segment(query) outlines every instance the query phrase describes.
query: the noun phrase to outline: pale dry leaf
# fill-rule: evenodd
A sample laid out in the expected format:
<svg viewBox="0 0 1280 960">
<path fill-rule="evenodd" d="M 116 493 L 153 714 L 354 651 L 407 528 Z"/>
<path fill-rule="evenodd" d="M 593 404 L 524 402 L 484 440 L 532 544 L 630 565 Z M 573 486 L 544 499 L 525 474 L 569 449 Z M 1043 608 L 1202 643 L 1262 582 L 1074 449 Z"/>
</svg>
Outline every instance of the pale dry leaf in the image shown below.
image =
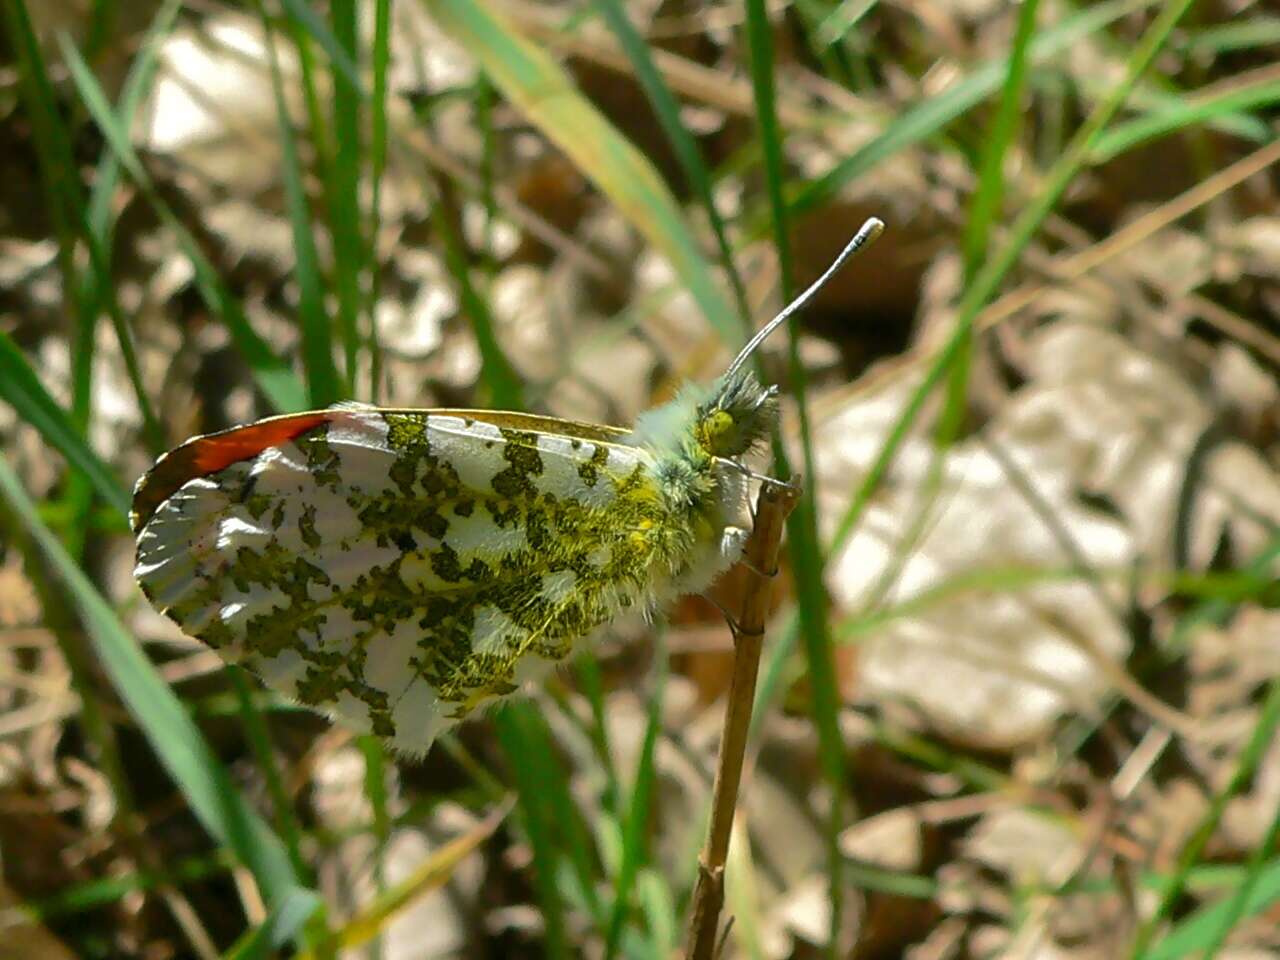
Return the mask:
<svg viewBox="0 0 1280 960">
<path fill-rule="evenodd" d="M 920 868 L 922 855 L 922 824 L 918 815 L 909 808 L 896 808 L 858 821 L 840 834 L 839 844 L 842 855 L 890 870 L 914 872 Z"/>
<path fill-rule="evenodd" d="M 949 581 L 984 569 L 1065 570 L 1079 557 L 1105 576 L 1099 583 L 1053 578 L 1018 591 L 969 587 L 910 615 L 894 617 L 863 638 L 861 696 L 873 703 L 899 702 L 961 742 L 1006 748 L 1041 737 L 1064 711 L 1088 712 L 1116 675 L 1097 658 L 1120 660 L 1128 650 L 1127 628 L 1116 613 L 1127 601 L 1125 585 L 1134 563 L 1166 568 L 1172 562 L 1172 536 L 1189 455 L 1212 418 L 1206 405 L 1172 367 L 1154 360 L 1109 330 L 1092 324 L 1060 321 L 1036 331 L 1028 341 L 1028 382 L 1001 407 L 981 435 L 956 445 L 940 468 L 937 499 L 912 540 L 933 459 L 933 447 L 920 426 L 902 447 L 855 535 L 830 566 L 831 590 L 847 611 L 908 602 Z M 1192 518 L 1191 559 L 1203 566 L 1224 528 L 1245 551 L 1261 548 L 1269 524 L 1280 522 L 1280 482 L 1256 454 L 1239 444 L 1226 444 L 1207 461 L 1207 481 Z M 818 494 L 825 518 L 838 518 L 904 404 L 909 382 L 861 396 L 817 427 Z M 1083 494 L 1115 504 L 1115 515 L 1084 499 Z M 1016 464 L 1020 482 L 1012 480 L 1006 464 Z"/>
</svg>

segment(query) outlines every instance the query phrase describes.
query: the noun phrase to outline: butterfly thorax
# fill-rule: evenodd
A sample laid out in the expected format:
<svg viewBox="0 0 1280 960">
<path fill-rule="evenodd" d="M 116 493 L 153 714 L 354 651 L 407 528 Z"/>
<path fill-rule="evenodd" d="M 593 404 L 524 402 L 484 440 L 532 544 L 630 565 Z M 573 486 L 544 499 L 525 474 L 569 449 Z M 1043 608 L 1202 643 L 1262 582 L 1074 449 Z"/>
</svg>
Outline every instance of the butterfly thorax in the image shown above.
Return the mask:
<svg viewBox="0 0 1280 960">
<path fill-rule="evenodd" d="M 654 459 L 654 481 L 686 541 L 679 553 L 680 567 L 671 571 L 669 589 L 657 589 L 658 596 L 702 589 L 736 558 L 744 533 L 740 525 L 745 504 L 744 472 L 737 461 L 769 435 L 778 415 L 773 389 L 762 387 L 752 374 L 741 371 L 724 376 L 706 387 L 688 386 L 673 400 L 642 415 L 627 442 L 647 450 Z"/>
</svg>

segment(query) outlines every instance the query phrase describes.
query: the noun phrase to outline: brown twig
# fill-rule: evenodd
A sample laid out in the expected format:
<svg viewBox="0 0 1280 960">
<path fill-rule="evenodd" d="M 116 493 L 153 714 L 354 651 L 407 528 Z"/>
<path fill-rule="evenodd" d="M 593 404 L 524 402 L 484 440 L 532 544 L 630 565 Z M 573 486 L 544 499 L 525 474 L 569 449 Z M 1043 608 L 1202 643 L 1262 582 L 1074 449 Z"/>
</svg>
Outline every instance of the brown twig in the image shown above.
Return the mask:
<svg viewBox="0 0 1280 960">
<path fill-rule="evenodd" d="M 707 839 L 701 854 L 693 900 L 687 960 L 711 960 L 715 956 L 720 916 L 724 899 L 724 871 L 743 768 L 770 595 L 770 581 L 776 569 L 778 551 L 785 521 L 795 504 L 799 492 L 795 487 L 765 482 L 757 500 L 755 526 L 744 550 L 744 562 L 735 570 L 738 602 L 728 606 L 739 613 L 735 634 L 735 654 L 713 794 L 713 808 Z"/>
</svg>

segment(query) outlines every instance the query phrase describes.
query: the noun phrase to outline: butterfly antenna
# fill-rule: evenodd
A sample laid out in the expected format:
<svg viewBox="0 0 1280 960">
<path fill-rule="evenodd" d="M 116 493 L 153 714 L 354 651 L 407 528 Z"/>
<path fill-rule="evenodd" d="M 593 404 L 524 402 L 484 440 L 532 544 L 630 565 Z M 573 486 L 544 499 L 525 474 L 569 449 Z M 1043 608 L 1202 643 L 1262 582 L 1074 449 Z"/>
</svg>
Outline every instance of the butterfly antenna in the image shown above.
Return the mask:
<svg viewBox="0 0 1280 960">
<path fill-rule="evenodd" d="M 867 220 L 823 274 L 754 335 L 742 349 L 730 365 L 725 376 L 732 376 L 768 336 L 794 314 L 805 307 L 820 290 L 843 266 L 856 252 L 879 236 L 886 226 L 879 218 L 872 217 Z"/>
</svg>

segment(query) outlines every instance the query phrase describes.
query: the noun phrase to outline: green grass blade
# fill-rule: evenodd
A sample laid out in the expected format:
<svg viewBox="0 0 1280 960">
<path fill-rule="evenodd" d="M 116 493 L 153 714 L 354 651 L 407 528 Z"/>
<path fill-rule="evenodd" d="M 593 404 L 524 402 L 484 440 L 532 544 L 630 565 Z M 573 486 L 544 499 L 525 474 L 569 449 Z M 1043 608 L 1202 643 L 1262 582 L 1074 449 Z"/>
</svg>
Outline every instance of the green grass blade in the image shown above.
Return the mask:
<svg viewBox="0 0 1280 960">
<path fill-rule="evenodd" d="M 768 955 L 762 942 L 761 919 L 762 898 L 759 891 L 758 874 L 752 855 L 749 841 L 749 829 L 738 829 L 735 839 L 741 842 L 733 842 L 729 848 L 725 871 L 725 898 L 727 907 L 733 919 L 732 935 L 738 947 L 739 955 L 749 960 L 765 960 Z"/>
<path fill-rule="evenodd" d="M 566 72 L 547 53 L 521 37 L 513 26 L 481 0 L 422 0 L 435 21 L 476 58 L 495 85 L 536 126 L 574 162 L 669 261 L 711 325 L 725 342 L 737 343 L 742 330 L 731 307 L 719 289 L 680 208 L 650 162 L 608 122 L 606 118 L 576 90 Z"/>
<path fill-rule="evenodd" d="M 844 746 L 838 723 L 839 695 L 836 688 L 833 656 L 815 502 L 812 487 L 807 484 L 787 523 L 800 617 L 800 629 L 812 691 L 811 708 L 818 734 L 821 766 L 832 792 L 825 832 L 828 857 L 828 894 L 832 908 L 828 950 L 833 956 L 838 947 L 843 895 L 842 866 L 837 839 L 844 825 L 846 802 Z M 774 237 L 781 274 L 783 302 L 790 302 L 795 292 L 790 253 L 788 213 L 784 197 L 784 172 L 781 131 L 777 119 L 774 98 L 772 27 L 763 0 L 748 0 L 746 7 L 750 65 Z M 797 410 L 805 476 L 815 477 L 815 463 L 805 390 L 805 374 L 798 352 L 799 334 L 794 327 L 788 331 L 790 387 Z M 775 443 L 775 467 L 779 476 L 786 478 L 792 473 L 780 443 Z"/>
<path fill-rule="evenodd" d="M 614 762 L 606 720 L 606 697 L 599 663 L 590 650 L 575 658 L 575 670 L 582 693 L 590 705 L 592 714 L 592 721 L 589 732 L 599 765 L 606 782 L 603 790 L 602 805 L 618 819 L 622 819 L 622 792 Z"/>
<path fill-rule="evenodd" d="M 1244 50 L 1249 50 L 1280 45 L 1280 16 L 1264 15 L 1233 19 L 1225 22 L 1188 30 L 1181 49 L 1190 55 L 1216 55 Z"/>
<path fill-rule="evenodd" d="M 1201 908 L 1174 924 L 1166 936 L 1142 955 L 1142 960 L 1180 960 L 1196 952 L 1205 957 L 1204 951 L 1212 946 L 1215 934 L 1238 908 L 1232 897 Z M 1255 916 L 1273 906 L 1280 898 L 1280 861 L 1272 860 L 1258 873 L 1246 898 L 1240 907 L 1242 916 Z"/>
<path fill-rule="evenodd" d="M 1026 0 L 1019 7 L 1016 27 L 1000 102 L 996 116 L 984 138 L 985 148 L 980 162 L 978 186 L 970 206 L 963 244 L 965 275 L 970 282 L 986 257 L 992 225 L 999 216 L 1004 195 L 1004 172 L 1007 153 L 1015 138 L 1022 115 L 1029 49 L 1034 36 L 1039 0 Z"/>
<path fill-rule="evenodd" d="M 630 911 L 631 892 L 638 871 L 647 858 L 646 839 L 655 782 L 655 753 L 661 726 L 666 678 L 666 650 L 655 650 L 654 660 L 658 667 L 653 690 L 649 698 L 649 715 L 632 788 L 630 805 L 624 827 L 621 861 L 613 886 L 614 899 L 607 930 L 605 960 L 613 960 L 621 943 L 624 924 Z"/>
<path fill-rule="evenodd" d="M 531 711 L 526 704 L 511 704 L 494 717 L 495 730 L 514 773 L 521 817 L 528 836 L 533 858 L 534 884 L 539 900 L 544 928 L 543 954 L 551 958 L 567 958 L 569 954 L 566 937 L 563 900 L 556 882 L 560 853 L 554 833 L 555 811 L 551 809 L 535 761 L 541 753 L 531 731 Z M 551 776 L 562 780 L 563 774 L 556 769 Z"/>
<path fill-rule="evenodd" d="M 361 231 L 360 186 L 362 155 L 361 99 L 357 91 L 333 76 L 333 126 L 335 147 L 333 164 L 330 170 L 329 204 L 330 230 L 333 241 L 335 283 L 338 303 L 338 318 L 344 350 L 348 388 L 355 383 L 360 345 L 359 318 L 365 304 L 361 292 L 361 278 L 366 260 L 366 247 Z M 335 39 L 353 63 L 357 62 L 359 47 L 356 3 L 352 0 L 331 0 L 329 5 Z"/>
<path fill-rule="evenodd" d="M 1225 911 L 1219 921 L 1215 935 L 1204 952 L 1205 960 L 1213 960 L 1234 928 L 1250 909 L 1255 896 L 1263 886 L 1272 858 L 1280 847 L 1280 805 L 1278 805 L 1260 844 L 1251 852 L 1246 867 L 1246 876 L 1227 902 Z M 1263 894 L 1261 909 L 1267 909 L 1280 898 L 1280 891 L 1272 890 Z"/>
<path fill-rule="evenodd" d="M 1215 795 L 1208 810 L 1183 848 L 1176 867 L 1155 909 L 1139 929 L 1132 948 L 1132 957 L 1152 960 L 1148 949 L 1160 925 L 1169 915 L 1183 891 L 1190 871 L 1200 862 L 1202 853 L 1215 832 L 1228 804 L 1251 780 L 1280 726 L 1280 678 L 1271 682 L 1256 725 L 1248 742 L 1236 760 L 1236 767 L 1228 784 Z M 1247 907 L 1251 891 L 1244 889 L 1239 903 L 1230 900 L 1211 926 L 1207 922 L 1204 927 L 1205 938 L 1200 944 L 1201 948 L 1210 946 L 1225 924 L 1230 924 Z M 1256 874 L 1251 874 L 1256 881 L 1262 878 Z"/>
<path fill-rule="evenodd" d="M 542 716 L 534 706 L 528 703 L 512 704 L 526 750 L 522 758 L 541 798 L 556 835 L 556 848 L 566 856 L 579 888 L 579 899 L 584 903 L 593 918 L 600 922 L 604 913 L 594 882 L 599 873 L 597 860 L 593 853 L 591 834 L 584 822 L 581 810 L 570 790 L 568 778 L 556 753 L 550 733 Z"/>
<path fill-rule="evenodd" d="M 859 889 L 883 893 L 896 897 L 926 900 L 931 900 L 939 895 L 942 886 L 934 877 L 902 872 L 864 863 L 849 862 L 847 867 L 852 885 Z"/>
<path fill-rule="evenodd" d="M 820 208 L 833 199 L 843 187 L 901 150 L 938 134 L 951 122 L 984 100 L 1002 86 L 1008 74 L 1008 59 L 1003 58 L 982 65 L 942 94 L 928 99 L 902 113 L 880 135 L 837 165 L 823 177 L 805 187 L 792 201 L 792 212 L 796 214 Z M 1040 64 L 1125 15 L 1151 5 L 1156 0 L 1111 0 L 1092 5 L 1052 29 L 1044 31 L 1031 43 L 1028 54 L 1032 64 Z"/>
<path fill-rule="evenodd" d="M 1235 610 L 1235 601 L 1221 597 L 1214 597 L 1199 604 L 1180 619 L 1165 645 L 1172 655 L 1187 653 L 1190 635 L 1193 629 L 1203 624 L 1224 624 Z M 1264 548 L 1240 569 L 1245 576 L 1266 578 L 1269 583 L 1274 582 L 1273 565 L 1280 553 L 1280 533 L 1273 536 Z"/>
<path fill-rule="evenodd" d="M 511 800 L 505 798 L 485 818 L 438 848 L 408 874 L 349 918 L 328 937 L 324 945 L 330 956 L 346 955 L 377 937 L 403 910 L 428 893 L 441 887 L 449 881 L 461 863 L 492 835 L 508 816 L 512 806 Z M 317 960 L 317 956 L 326 955 L 318 951 L 300 953 L 298 960 Z"/>
<path fill-rule="evenodd" d="M 87 272 L 84 297 L 89 302 L 106 310 L 116 336 L 127 378 L 132 386 L 142 419 L 143 438 L 153 454 L 160 454 L 167 446 L 164 431 L 155 413 L 144 386 L 131 331 L 118 301 L 105 249 L 99 237 L 92 233 L 86 219 L 80 221 L 89 251 L 90 268 Z"/>
<path fill-rule="evenodd" d="M 19 88 L 40 170 L 46 211 L 58 242 L 58 262 L 62 276 L 64 293 L 81 330 L 95 318 L 77 296 L 81 289 L 75 259 L 77 233 L 74 225 L 83 207 L 83 188 L 72 152 L 69 132 L 66 126 L 46 68 L 40 42 L 36 36 L 24 0 L 4 0 L 0 7 L 7 36 L 6 47 L 11 47 L 18 69 Z"/>
<path fill-rule="evenodd" d="M 1137 116 L 1134 122 L 1143 122 L 1148 115 L 1157 116 L 1182 109 L 1197 92 L 1177 89 L 1175 93 L 1164 88 L 1168 85 L 1166 78 L 1158 78 L 1165 81 L 1159 88 L 1149 84 L 1135 90 L 1131 106 Z M 1249 140 L 1256 143 L 1266 142 L 1270 135 L 1270 127 L 1266 121 L 1252 113 L 1228 111 L 1218 112 L 1206 118 L 1206 126 L 1216 131 Z M 1211 87 L 1204 99 L 1212 99 L 1230 92 Z M 1265 76 L 1261 79 L 1251 78 L 1247 85 L 1254 86 L 1266 82 Z"/>
<path fill-rule="evenodd" d="M 38 180 L 44 199 L 43 207 L 57 242 L 56 256 L 62 284 L 62 300 L 75 331 L 71 353 L 71 404 L 70 423 L 77 433 L 84 434 L 91 420 L 92 383 L 99 305 L 94 269 L 81 269 L 78 242 L 84 235 L 84 190 L 71 145 L 72 137 L 46 67 L 43 51 L 23 0 L 7 0 L 0 9 L 18 72 L 18 88 L 37 162 Z M 66 479 L 61 498 L 72 508 L 72 517 L 62 533 L 70 549 L 78 556 L 83 542 L 83 520 L 93 501 L 89 481 L 73 471 Z"/>
<path fill-rule="evenodd" d="M 1193 0 L 1170 0 L 1144 33 L 1127 64 L 1126 75 L 1088 117 L 1044 179 L 1044 185 L 1011 226 L 1007 243 L 990 257 L 966 289 L 958 305 L 956 322 L 952 333 L 932 360 L 838 524 L 830 550 L 837 551 L 845 544 L 931 392 L 948 373 L 966 347 L 977 314 L 993 296 L 1080 169 L 1087 163 L 1090 153 L 1102 131 L 1118 111 L 1137 80 L 1150 64 Z"/>
<path fill-rule="evenodd" d="M 370 109 L 369 173 L 371 192 L 367 253 L 368 257 L 368 303 L 366 311 L 368 322 L 367 340 L 370 365 L 368 399 L 376 404 L 381 394 L 381 351 L 374 311 L 380 295 L 380 266 L 378 260 L 378 240 L 381 230 L 381 185 L 386 166 L 388 145 L 387 96 L 390 55 L 391 0 L 375 0 L 375 18 L 372 57 L 372 91 Z"/>
<path fill-rule="evenodd" d="M 644 39 L 631 23 L 620 0 L 596 0 L 601 15 L 618 40 L 679 162 L 690 187 L 706 212 L 709 224 L 716 238 L 720 259 L 730 283 L 743 327 L 743 341 L 748 335 L 751 312 L 743 282 L 734 262 L 725 224 L 714 202 L 711 179 L 697 144 L 680 118 L 680 106 L 657 69 Z"/>
<path fill-rule="evenodd" d="M 25 902 L 18 909 L 24 916 L 41 921 L 73 915 L 116 903 L 128 894 L 137 891 L 150 891 L 163 885 L 178 887 L 227 873 L 234 864 L 223 850 L 212 855 L 180 859 L 174 863 L 168 864 L 163 872 L 144 870 L 128 872 L 118 876 L 96 877 L 86 882 L 65 888 L 50 896 Z"/>
<path fill-rule="evenodd" d="M 264 716 L 255 702 L 252 682 L 243 668 L 230 666 L 226 671 L 235 695 L 245 736 L 264 779 L 272 804 L 276 830 L 288 854 L 295 878 L 311 880 L 301 850 L 301 826 L 297 819 L 287 790 L 276 764 L 276 756 Z"/>
<path fill-rule="evenodd" d="M 267 57 L 280 134 L 283 178 L 286 208 L 292 231 L 295 260 L 295 273 L 299 290 L 298 316 L 300 325 L 303 362 L 307 377 L 309 407 L 317 408 L 329 406 L 344 397 L 334 363 L 330 323 L 324 304 L 324 286 L 303 179 L 303 171 L 297 148 L 293 125 L 285 100 L 274 34 L 264 8 L 259 5 L 266 41 Z"/>
<path fill-rule="evenodd" d="M 321 910 L 323 905 L 321 898 L 312 891 L 294 887 L 287 892 L 278 904 L 273 907 L 263 924 L 249 932 L 230 950 L 225 954 L 226 960 L 268 960 L 279 955 L 288 944 L 298 939 L 309 923 Z"/>
<path fill-rule="evenodd" d="M 296 17 L 286 16 L 285 24 L 292 39 L 298 67 L 298 82 L 300 86 L 309 127 L 310 139 L 314 153 L 312 168 L 327 190 L 330 180 L 330 170 L 333 160 L 333 146 L 327 118 L 321 106 L 321 97 L 317 88 L 315 60 L 312 35 Z"/>
<path fill-rule="evenodd" d="M 1048 584 L 1081 580 L 1085 577 L 1080 569 L 1012 566 L 970 570 L 945 578 L 930 587 L 887 606 L 879 606 L 843 620 L 837 624 L 836 636 L 839 643 L 851 642 L 882 629 L 895 620 L 917 616 L 958 597 L 973 593 L 1012 594 Z"/>
<path fill-rule="evenodd" d="M 523 384 L 501 348 L 494 329 L 493 317 L 487 303 L 476 289 L 472 281 L 468 259 L 464 250 L 460 227 L 461 218 L 446 187 L 442 185 L 434 224 L 444 245 L 446 265 L 457 283 L 462 312 L 471 325 L 482 360 L 481 379 L 486 389 L 485 401 L 498 409 L 523 410 L 525 405 Z"/>
<path fill-rule="evenodd" d="M 110 606 L 39 517 L 34 506 L 6 459 L 0 457 L 0 492 L 61 583 L 112 682 L 175 783 L 179 786 L 199 820 L 217 841 L 231 848 L 240 860 L 250 868 L 270 905 L 281 903 L 288 892 L 298 886 L 282 843 L 247 805 L 175 695 L 125 629 Z"/>
<path fill-rule="evenodd" d="M 819 24 L 816 30 L 818 40 L 828 46 L 841 41 L 876 4 L 879 0 L 842 0 Z"/>
<path fill-rule="evenodd" d="M 129 494 L 120 484 L 113 472 L 93 451 L 69 417 L 46 391 L 20 350 L 7 334 L 0 330 L 0 396 L 78 471 L 89 480 L 99 495 L 123 516 L 127 516 L 130 504 Z"/>
<path fill-rule="evenodd" d="M 160 453 L 167 445 L 164 433 L 143 384 L 131 330 L 118 300 L 112 270 L 111 246 L 113 241 L 115 212 L 111 206 L 119 180 L 119 165 L 109 149 L 104 148 L 92 181 L 92 192 L 86 204 L 76 210 L 79 229 L 89 252 L 89 266 L 82 279 L 81 299 L 95 315 L 101 310 L 108 313 L 143 422 L 143 436 L 152 453 Z M 138 57 L 131 65 L 121 93 L 119 113 L 126 128 L 131 126 L 138 106 L 148 89 L 155 72 L 159 42 L 171 31 L 180 3 L 170 0 L 157 13 L 143 41 Z M 81 341 L 73 351 L 76 362 L 87 368 L 93 356 L 93 341 Z M 78 387 L 81 377 L 78 373 L 75 378 Z"/>
<path fill-rule="evenodd" d="M 372 820 L 369 832 L 374 845 L 370 855 L 372 862 L 372 875 L 376 899 L 381 899 L 386 894 L 386 850 L 391 828 L 386 777 L 387 762 L 384 745 L 381 739 L 373 735 L 366 734 L 357 737 L 357 745 L 364 759 L 364 791 L 372 816 Z M 381 938 L 376 938 L 370 946 L 371 960 L 381 960 L 383 953 Z"/>
<path fill-rule="evenodd" d="M 965 283 L 971 283 L 986 258 L 992 225 L 999 215 L 1004 195 L 1004 170 L 1006 154 L 1014 138 L 1021 114 L 1026 82 L 1026 71 L 1029 48 L 1034 37 L 1038 0 L 1026 0 L 1020 7 L 999 108 L 988 136 L 980 165 L 978 187 L 971 204 L 962 246 Z M 919 513 L 921 523 L 931 509 L 941 476 L 942 457 L 961 431 L 968 412 L 968 389 L 973 347 L 971 336 L 958 351 L 948 378 L 946 399 L 937 427 L 937 445 L 929 472 L 928 486 L 933 491 Z"/>
<path fill-rule="evenodd" d="M 637 891 L 649 933 L 650 947 L 648 955 L 653 960 L 665 960 L 673 955 L 677 946 L 677 921 L 675 905 L 670 888 L 662 875 L 655 871 L 646 870 L 641 873 L 637 883 Z"/>
<path fill-rule="evenodd" d="M 143 435 L 152 454 L 162 452 L 166 445 L 164 432 L 144 387 L 131 332 L 120 307 L 111 270 L 115 212 L 112 206 L 115 192 L 119 184 L 120 165 L 109 147 L 104 147 L 92 179 L 92 190 L 83 214 L 84 232 L 91 255 L 91 268 L 84 277 L 83 299 L 88 303 L 103 305 L 108 312 L 143 421 Z M 157 12 L 130 67 L 121 91 L 117 112 L 125 129 L 131 129 L 137 109 L 148 92 L 156 70 L 160 45 L 171 31 L 181 4 L 180 0 L 168 0 Z M 74 352 L 81 363 L 86 363 L 92 354 L 90 349 L 79 348 Z"/>
<path fill-rule="evenodd" d="M 1167 109 L 1150 112 L 1139 118 L 1117 125 L 1100 138 L 1091 152 L 1091 163 L 1103 163 L 1137 146 L 1201 123 L 1206 123 L 1245 110 L 1272 107 L 1280 98 L 1280 81 L 1264 80 L 1217 94 L 1208 98 L 1196 99 L 1194 93 L 1190 93 Z"/>
<path fill-rule="evenodd" d="M 312 3 L 307 0 L 282 0 L 282 4 L 291 16 L 295 18 L 316 41 L 325 52 L 334 68 L 335 81 L 339 80 L 359 96 L 364 96 L 357 66 L 348 51 L 324 22 Z"/>
<path fill-rule="evenodd" d="M 797 612 L 790 610 L 785 616 L 775 619 L 775 624 L 771 629 L 753 705 L 750 731 L 752 736 L 756 735 L 767 711 L 775 702 L 792 677 L 792 657 L 799 637 L 799 621 Z"/>
<path fill-rule="evenodd" d="M 257 383 L 270 402 L 283 413 L 306 408 L 306 392 L 290 368 L 252 328 L 236 298 L 226 289 L 196 240 L 160 196 L 132 146 L 126 130 L 111 108 L 98 82 L 72 43 L 64 35 L 59 38 L 66 65 L 84 104 L 123 167 L 162 221 L 174 234 L 194 269 L 196 286 L 209 310 L 224 323 L 239 352 L 251 369 Z"/>
</svg>

